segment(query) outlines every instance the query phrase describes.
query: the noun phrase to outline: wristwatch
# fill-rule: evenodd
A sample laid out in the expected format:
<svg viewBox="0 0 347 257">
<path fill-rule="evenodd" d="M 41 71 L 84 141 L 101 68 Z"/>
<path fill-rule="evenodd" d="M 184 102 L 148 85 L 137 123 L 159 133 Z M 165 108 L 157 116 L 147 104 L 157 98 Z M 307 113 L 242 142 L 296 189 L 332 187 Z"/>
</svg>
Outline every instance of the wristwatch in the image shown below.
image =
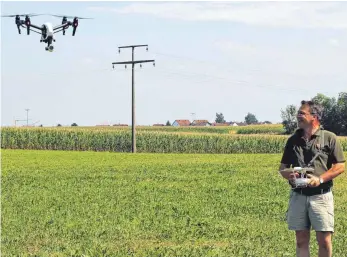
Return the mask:
<svg viewBox="0 0 347 257">
<path fill-rule="evenodd" d="M 323 181 L 322 177 L 319 177 L 319 180 L 320 184 L 323 184 L 324 181 Z"/>
</svg>

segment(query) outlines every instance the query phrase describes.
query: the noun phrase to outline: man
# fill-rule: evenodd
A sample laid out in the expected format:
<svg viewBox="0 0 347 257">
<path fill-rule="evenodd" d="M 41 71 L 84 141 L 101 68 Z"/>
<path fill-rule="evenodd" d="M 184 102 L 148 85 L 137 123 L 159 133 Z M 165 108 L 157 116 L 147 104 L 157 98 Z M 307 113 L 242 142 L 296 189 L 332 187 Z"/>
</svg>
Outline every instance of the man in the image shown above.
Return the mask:
<svg viewBox="0 0 347 257">
<path fill-rule="evenodd" d="M 332 234 L 334 231 L 334 201 L 332 191 L 333 179 L 344 172 L 345 164 L 345 159 L 343 154 L 343 150 L 335 134 L 325 130 L 321 127 L 320 123 L 322 115 L 322 108 L 311 101 L 302 101 L 297 115 L 298 125 L 299 128 L 287 141 L 280 165 L 280 171 L 292 167 L 305 167 L 310 163 L 314 170 L 313 174 L 307 174 L 308 182 L 308 186 L 304 188 L 296 188 L 294 185 L 294 176 L 299 177 L 298 173 L 287 174 L 281 173 L 284 178 L 287 179 L 292 188 L 290 195 L 289 206 L 287 215 L 288 229 L 296 231 L 296 253 L 297 257 L 310 257 L 309 249 L 310 233 L 311 226 L 316 232 L 316 236 L 319 247 L 319 257 L 332 257 Z"/>
</svg>

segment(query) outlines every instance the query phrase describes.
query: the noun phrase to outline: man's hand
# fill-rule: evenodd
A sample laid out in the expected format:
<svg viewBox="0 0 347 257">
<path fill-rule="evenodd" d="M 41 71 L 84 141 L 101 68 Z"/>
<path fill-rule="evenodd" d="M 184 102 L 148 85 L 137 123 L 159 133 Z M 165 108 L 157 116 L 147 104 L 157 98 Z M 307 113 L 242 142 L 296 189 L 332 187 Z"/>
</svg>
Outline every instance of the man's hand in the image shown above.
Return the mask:
<svg viewBox="0 0 347 257">
<path fill-rule="evenodd" d="M 299 174 L 296 172 L 294 173 L 289 174 L 288 178 L 287 178 L 290 184 L 290 185 L 295 186 L 295 182 L 294 179 L 299 177 Z"/>
<path fill-rule="evenodd" d="M 288 171 L 290 172 L 285 172 L 281 173 L 282 177 L 288 180 L 293 180 L 295 176 L 296 177 L 299 177 L 299 174 L 297 172 L 293 172 L 292 169 L 286 168 L 279 170 L 282 171 Z"/>
<path fill-rule="evenodd" d="M 319 177 L 316 176 L 311 174 L 307 174 L 307 178 L 309 178 L 308 186 L 311 187 L 318 187 L 320 184 Z"/>
</svg>

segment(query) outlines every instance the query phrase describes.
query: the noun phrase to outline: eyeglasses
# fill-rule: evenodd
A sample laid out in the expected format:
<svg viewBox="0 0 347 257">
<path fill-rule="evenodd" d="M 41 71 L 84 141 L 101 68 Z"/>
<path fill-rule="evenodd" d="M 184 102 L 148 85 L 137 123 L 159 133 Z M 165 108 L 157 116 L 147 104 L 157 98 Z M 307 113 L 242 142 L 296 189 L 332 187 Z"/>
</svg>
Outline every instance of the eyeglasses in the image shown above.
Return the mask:
<svg viewBox="0 0 347 257">
<path fill-rule="evenodd" d="M 297 114 L 297 116 L 305 116 L 310 115 L 314 116 L 316 114 L 314 113 L 305 112 L 301 111 L 298 111 Z"/>
<path fill-rule="evenodd" d="M 310 114 L 311 113 L 307 113 L 302 111 L 298 111 L 297 114 L 299 116 L 305 116 Z"/>
</svg>

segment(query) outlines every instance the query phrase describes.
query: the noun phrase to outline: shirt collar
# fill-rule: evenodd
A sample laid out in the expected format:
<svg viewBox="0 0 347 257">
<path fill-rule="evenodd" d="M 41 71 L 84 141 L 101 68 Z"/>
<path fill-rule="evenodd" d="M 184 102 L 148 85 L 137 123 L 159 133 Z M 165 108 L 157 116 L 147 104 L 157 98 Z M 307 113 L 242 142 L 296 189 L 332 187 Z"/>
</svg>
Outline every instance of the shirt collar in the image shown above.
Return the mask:
<svg viewBox="0 0 347 257">
<path fill-rule="evenodd" d="M 304 134 L 304 130 L 300 128 L 296 130 L 296 134 L 301 138 L 303 138 Z M 315 136 L 313 137 L 318 137 L 322 134 L 320 132 L 322 129 L 320 125 L 319 127 L 316 131 L 312 136 L 312 137 Z"/>
</svg>

